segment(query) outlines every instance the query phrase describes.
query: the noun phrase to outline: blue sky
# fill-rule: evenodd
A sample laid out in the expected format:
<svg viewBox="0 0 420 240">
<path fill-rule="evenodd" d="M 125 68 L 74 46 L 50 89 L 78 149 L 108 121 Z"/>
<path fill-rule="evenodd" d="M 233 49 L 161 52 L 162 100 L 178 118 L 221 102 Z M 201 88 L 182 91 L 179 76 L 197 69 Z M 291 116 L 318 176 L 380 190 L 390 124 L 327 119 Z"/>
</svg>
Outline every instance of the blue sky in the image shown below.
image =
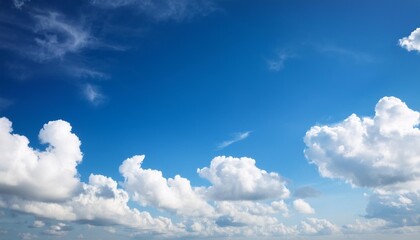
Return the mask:
<svg viewBox="0 0 420 240">
<path fill-rule="evenodd" d="M 295 0 L 296 1 L 138 0 L 79 0 L 73 1 L 1 0 L 0 5 L 0 174 L 0 237 L 7 239 L 224 239 L 228 238 L 249 239 L 417 239 L 420 232 L 420 129 L 419 69 L 420 58 L 419 1 Z"/>
</svg>

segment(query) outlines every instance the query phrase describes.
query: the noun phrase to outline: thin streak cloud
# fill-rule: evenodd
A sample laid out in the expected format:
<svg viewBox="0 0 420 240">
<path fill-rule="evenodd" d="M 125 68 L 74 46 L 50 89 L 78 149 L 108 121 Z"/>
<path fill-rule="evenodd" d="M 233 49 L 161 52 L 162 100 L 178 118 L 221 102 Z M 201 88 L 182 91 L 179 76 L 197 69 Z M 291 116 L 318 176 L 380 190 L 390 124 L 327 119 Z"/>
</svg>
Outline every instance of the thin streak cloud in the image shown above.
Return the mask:
<svg viewBox="0 0 420 240">
<path fill-rule="evenodd" d="M 218 150 L 220 150 L 229 146 L 239 141 L 241 141 L 249 137 L 252 132 L 253 131 L 249 131 L 245 132 L 240 132 L 235 134 L 232 139 L 225 141 L 218 145 Z"/>
</svg>

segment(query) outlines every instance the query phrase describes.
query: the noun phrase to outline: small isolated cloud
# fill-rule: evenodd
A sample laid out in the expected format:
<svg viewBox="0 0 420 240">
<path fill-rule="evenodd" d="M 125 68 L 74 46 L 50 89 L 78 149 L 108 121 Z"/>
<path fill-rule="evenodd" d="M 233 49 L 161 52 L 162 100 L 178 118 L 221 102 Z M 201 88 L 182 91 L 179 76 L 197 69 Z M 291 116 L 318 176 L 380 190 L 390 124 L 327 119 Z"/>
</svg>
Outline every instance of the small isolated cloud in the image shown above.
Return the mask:
<svg viewBox="0 0 420 240">
<path fill-rule="evenodd" d="M 420 131 L 418 127 L 420 113 L 409 108 L 400 99 L 393 97 L 384 97 L 376 105 L 374 118 L 368 117 L 361 118 L 353 114 L 343 121 L 330 126 L 314 126 L 306 133 L 305 140 L 306 145 L 305 154 L 309 161 L 317 166 L 321 175 L 325 177 L 342 179 L 355 186 L 370 187 L 378 190 L 403 192 L 420 190 Z"/>
<path fill-rule="evenodd" d="M 111 0 L 91 0 L 92 4 L 99 7 L 111 9 L 126 7 L 130 7 L 130 8 L 138 11 L 138 12 L 158 21 L 163 21 L 170 20 L 181 21 L 196 16 L 200 16 L 206 15 L 215 10 L 216 10 L 216 4 L 211 0 L 140 0 L 121 0 L 117 1 Z"/>
<path fill-rule="evenodd" d="M 66 54 L 79 52 L 82 49 L 90 45 L 92 41 L 92 38 L 87 30 L 78 25 L 66 20 L 63 15 L 56 12 L 42 12 L 33 16 L 36 21 L 35 32 L 38 35 L 34 38 L 37 47 L 33 48 L 30 54 L 35 60 L 44 61 L 55 59 L 62 59 Z"/>
<path fill-rule="evenodd" d="M 84 87 L 83 92 L 85 97 L 90 103 L 94 105 L 98 105 L 104 101 L 105 97 L 99 90 L 98 87 L 91 84 L 86 84 Z"/>
<path fill-rule="evenodd" d="M 409 51 L 419 51 L 420 53 L 420 28 L 416 28 L 408 37 L 404 37 L 400 39 L 399 40 L 399 45 L 403 48 Z"/>
<path fill-rule="evenodd" d="M 32 225 L 33 228 L 41 228 L 45 226 L 45 223 L 43 221 L 39 220 L 35 220 Z"/>
<path fill-rule="evenodd" d="M 302 199 L 297 199 L 293 201 L 293 206 L 296 211 L 303 214 L 314 214 L 315 212 L 315 211 L 307 202 Z"/>
<path fill-rule="evenodd" d="M 276 57 L 267 61 L 267 66 L 270 71 L 278 72 L 279 71 L 283 70 L 286 60 L 290 59 L 292 56 L 288 54 L 281 52 L 279 53 L 278 53 Z"/>
<path fill-rule="evenodd" d="M 212 159 L 210 166 L 197 170 L 198 174 L 203 178 L 208 180 L 213 184 L 207 190 L 207 194 L 212 198 L 218 200 L 258 200 L 274 198 L 285 198 L 289 196 L 290 191 L 286 188 L 285 183 L 279 175 L 273 172 L 269 173 L 256 167 L 256 161 L 253 159 L 245 157 L 239 158 L 220 156 Z"/>
<path fill-rule="evenodd" d="M 251 133 L 251 131 L 246 131 L 248 132 L 240 132 L 235 134 L 231 140 L 225 141 L 218 145 L 218 148 L 219 150 L 224 148 L 239 141 L 241 141 L 249 137 Z"/>
<path fill-rule="evenodd" d="M 72 230 L 72 228 L 64 223 L 58 223 L 54 225 L 52 225 L 47 229 L 44 232 L 45 234 L 50 235 L 57 236 L 61 236 L 65 235 L 68 231 Z"/>
<path fill-rule="evenodd" d="M 13 0 L 13 2 L 14 6 L 18 9 L 21 9 L 26 3 L 30 1 L 31 0 Z"/>
</svg>

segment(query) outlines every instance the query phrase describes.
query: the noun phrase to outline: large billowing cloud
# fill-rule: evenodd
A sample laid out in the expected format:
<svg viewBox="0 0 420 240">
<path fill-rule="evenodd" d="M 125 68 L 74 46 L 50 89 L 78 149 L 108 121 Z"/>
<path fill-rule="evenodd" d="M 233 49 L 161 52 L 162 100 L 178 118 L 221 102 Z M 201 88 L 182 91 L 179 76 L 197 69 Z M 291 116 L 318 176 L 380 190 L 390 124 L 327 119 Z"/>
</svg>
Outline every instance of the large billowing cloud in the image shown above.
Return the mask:
<svg viewBox="0 0 420 240">
<path fill-rule="evenodd" d="M 409 51 L 420 51 L 420 28 L 416 28 L 408 37 L 403 37 L 403 38 L 399 40 L 399 45 Z"/>
<path fill-rule="evenodd" d="M 24 136 L 12 133 L 12 123 L 6 118 L 0 118 L 0 191 L 4 194 L 10 194 L 18 196 L 25 199 L 33 199 L 49 201 L 65 200 L 71 197 L 81 189 L 81 184 L 77 175 L 77 171 L 76 166 L 82 161 L 82 154 L 80 150 L 80 142 L 77 136 L 71 132 L 71 128 L 70 124 L 62 120 L 52 121 L 44 125 L 39 134 L 39 137 L 42 143 L 47 144 L 47 147 L 45 151 L 36 150 L 28 146 L 29 140 Z"/>
<path fill-rule="evenodd" d="M 374 118 L 367 117 L 361 118 L 353 114 L 342 122 L 331 126 L 314 126 L 306 133 L 305 142 L 307 146 L 305 153 L 310 162 L 318 166 L 319 173 L 325 177 L 342 179 L 356 186 L 368 187 L 374 190 L 366 209 L 366 218 L 377 218 L 385 220 L 394 226 L 420 225 L 420 131 L 418 127 L 420 113 L 411 109 L 399 99 L 394 97 L 384 97 L 376 105 Z"/>
<path fill-rule="evenodd" d="M 108 225 L 119 224 L 139 229 L 144 229 L 151 232 L 179 232 L 178 227 L 172 224 L 170 219 L 158 217 L 154 219 L 148 212 L 141 212 L 128 206 L 129 197 L 126 191 L 117 187 L 117 182 L 110 178 L 100 175 L 90 175 L 88 184 L 80 182 L 76 166 L 82 159 L 82 154 L 80 150 L 80 142 L 77 136 L 71 132 L 72 127 L 69 123 L 61 120 L 48 122 L 40 131 L 39 136 L 42 143 L 48 144 L 45 151 L 36 150 L 28 146 L 29 142 L 27 137 L 12 133 L 12 123 L 6 118 L 0 118 L 0 208 L 4 208 L 32 214 L 42 217 L 63 221 L 73 221 L 86 222 L 93 225 Z"/>
<path fill-rule="evenodd" d="M 305 154 L 309 161 L 317 166 L 321 175 L 325 177 L 342 179 L 356 186 L 370 187 L 378 190 L 403 192 L 420 190 L 420 131 L 417 127 L 419 123 L 419 112 L 412 110 L 403 102 L 399 99 L 394 97 L 384 97 L 376 105 L 374 118 L 367 117 L 361 118 L 353 114 L 342 122 L 329 126 L 314 126 L 306 133 L 305 140 L 307 147 Z"/>
<path fill-rule="evenodd" d="M 208 195 L 213 199 L 218 200 L 258 200 L 274 198 L 284 198 L 288 197 L 290 193 L 281 177 L 276 173 L 273 172 L 269 173 L 256 167 L 255 160 L 247 157 L 239 158 L 220 156 L 215 158 L 211 162 L 210 167 L 199 169 L 197 171 L 200 176 L 210 181 L 213 184 L 207 190 Z"/>
<path fill-rule="evenodd" d="M 191 187 L 189 180 L 177 175 L 173 178 L 166 179 L 162 175 L 162 171 L 141 168 L 141 165 L 144 159 L 144 155 L 139 156 L 135 156 L 124 161 L 119 170 L 124 177 L 124 188 L 131 194 L 134 201 L 138 201 L 142 205 L 148 205 L 175 212 L 182 215 L 203 215 L 207 216 L 212 215 L 213 209 L 200 195 L 197 190 Z"/>
</svg>

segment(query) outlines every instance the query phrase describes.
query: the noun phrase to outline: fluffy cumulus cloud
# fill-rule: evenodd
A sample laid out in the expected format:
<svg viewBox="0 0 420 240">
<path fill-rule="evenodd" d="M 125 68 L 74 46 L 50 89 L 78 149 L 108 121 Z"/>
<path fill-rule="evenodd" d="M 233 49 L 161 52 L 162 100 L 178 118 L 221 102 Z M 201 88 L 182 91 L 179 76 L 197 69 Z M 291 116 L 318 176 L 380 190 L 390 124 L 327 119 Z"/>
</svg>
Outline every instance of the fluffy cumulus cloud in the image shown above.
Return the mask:
<svg viewBox="0 0 420 240">
<path fill-rule="evenodd" d="M 386 220 L 390 225 L 397 226 L 416 226 L 420 225 L 420 192 L 412 192 L 414 193 L 398 194 L 383 194 L 379 193 L 373 194 L 370 198 L 368 205 L 366 209 L 366 217 L 371 218 L 378 218 Z"/>
<path fill-rule="evenodd" d="M 420 28 L 416 28 L 408 37 L 404 37 L 400 39 L 399 40 L 399 45 L 409 51 L 420 51 Z"/>
<path fill-rule="evenodd" d="M 148 205 L 178 213 L 184 215 L 212 215 L 213 209 L 200 195 L 198 190 L 191 187 L 189 180 L 178 175 L 173 178 L 168 179 L 164 178 L 161 171 L 149 169 L 143 169 L 141 165 L 145 157 L 144 155 L 127 158 L 120 167 L 120 172 L 124 178 L 124 187 L 132 196 L 133 200 L 138 202 L 142 205 L 146 206 Z"/>
<path fill-rule="evenodd" d="M 48 146 L 42 151 L 34 149 L 28 146 L 29 140 L 24 136 L 12 133 L 12 124 L 8 119 L 4 117 L 0 119 L 0 191 L 4 194 L 10 194 L 18 196 L 25 199 L 33 199 L 50 201 L 67 199 L 81 190 L 81 185 L 77 173 L 76 166 L 82 161 L 82 154 L 80 148 L 80 142 L 77 136 L 71 132 L 72 127 L 67 122 L 60 120 L 56 121 L 52 121 L 44 125 L 39 134 L 40 141 Z"/>
<path fill-rule="evenodd" d="M 79 181 L 76 165 L 82 160 L 82 154 L 80 150 L 80 142 L 77 136 L 71 132 L 72 126 L 63 120 L 52 121 L 44 125 L 39 134 L 41 142 L 47 144 L 46 150 L 42 151 L 34 149 L 28 146 L 29 142 L 25 136 L 12 133 L 12 123 L 6 118 L 0 118 L 0 208 L 9 209 L 32 214 L 36 216 L 63 221 L 75 221 L 84 222 L 94 225 L 108 225 L 119 224 L 151 232 L 180 232 L 179 227 L 172 224 L 171 220 L 163 217 L 153 218 L 148 212 L 141 212 L 128 206 L 129 196 L 125 190 L 118 188 L 117 182 L 110 178 L 100 175 L 90 175 L 88 184 Z M 59 225 L 49 229 L 50 234 L 61 233 L 65 227 Z M 42 227 L 42 222 L 38 221 L 34 223 L 34 227 Z"/>
<path fill-rule="evenodd" d="M 411 109 L 399 99 L 394 97 L 384 97 L 376 105 L 374 118 L 368 117 L 361 118 L 354 114 L 349 117 L 342 122 L 331 126 L 314 126 L 306 133 L 305 142 L 307 146 L 305 153 L 310 162 L 318 166 L 320 174 L 325 177 L 342 179 L 356 186 L 370 187 L 373 191 L 366 209 L 366 217 L 370 219 L 381 219 L 389 223 L 388 226 L 411 226 L 420 224 L 420 131 L 418 127 L 420 113 Z"/>
<path fill-rule="evenodd" d="M 297 199 L 293 201 L 293 206 L 296 211 L 300 213 L 307 214 L 314 214 L 315 212 L 315 211 L 307 202 L 302 199 Z"/>
<path fill-rule="evenodd" d="M 213 184 L 207 190 L 208 196 L 216 200 L 258 200 L 274 198 L 284 198 L 288 197 L 290 193 L 281 177 L 276 173 L 273 172 L 269 173 L 256 167 L 256 163 L 255 160 L 247 157 L 239 158 L 220 156 L 215 158 L 211 162 L 210 167 L 199 169 L 197 171 L 200 176 L 210 181 Z"/>
<path fill-rule="evenodd" d="M 120 0 L 116 1 L 112 0 L 91 0 L 91 3 L 94 5 L 105 8 L 119 8 L 128 6 L 132 8 L 137 9 L 139 12 L 159 21 L 168 20 L 174 20 L 178 21 L 190 18 L 196 15 L 206 15 L 216 9 L 214 1 L 208 0 L 139 0 Z"/>
<path fill-rule="evenodd" d="M 283 198 L 288 196 L 289 192 L 280 176 L 276 173 L 269 173 L 256 167 L 255 160 L 249 158 L 215 157 L 209 167 L 198 170 L 199 175 L 209 180 L 213 184 L 208 187 L 192 187 L 189 180 L 178 175 L 173 178 L 165 178 L 161 171 L 141 168 L 145 155 L 128 158 L 121 165 L 119 170 L 124 179 L 122 187 L 112 178 L 97 174 L 91 174 L 87 182 L 80 181 L 76 167 L 81 161 L 80 140 L 72 131 L 71 124 L 61 120 L 48 122 L 41 130 L 39 136 L 41 142 L 47 144 L 45 150 L 37 150 L 29 147 L 29 140 L 25 137 L 12 132 L 11 122 L 5 118 L 0 118 L 0 208 L 33 215 L 36 219 L 28 228 L 53 237 L 63 237 L 73 230 L 73 223 L 107 227 L 108 231 L 115 232 L 114 226 L 128 227 L 133 233 L 133 237 L 158 235 L 164 237 L 226 237 L 235 236 L 246 237 L 295 235 L 304 234 L 332 234 L 336 232 L 335 225 L 323 219 L 307 219 L 299 225 L 285 226 L 279 219 L 288 216 L 288 205 Z M 134 202 L 177 215 L 172 219 L 159 216 L 153 216 L 148 212 L 131 207 Z M 312 209 L 304 200 L 296 200 L 293 204 L 309 213 Z M 32 232 L 21 236 L 28 238 Z M 409 200 L 402 200 L 403 203 L 410 204 Z"/>
<path fill-rule="evenodd" d="M 305 154 L 309 161 L 317 166 L 321 176 L 342 179 L 354 185 L 373 188 L 378 190 L 403 192 L 420 190 L 420 142 L 420 130 L 416 127 L 419 123 L 419 112 L 412 110 L 403 102 L 399 99 L 394 97 L 384 97 L 376 105 L 374 118 L 367 117 L 361 118 L 353 114 L 342 122 L 329 126 L 314 126 L 306 133 L 305 140 L 307 147 Z"/>
</svg>

